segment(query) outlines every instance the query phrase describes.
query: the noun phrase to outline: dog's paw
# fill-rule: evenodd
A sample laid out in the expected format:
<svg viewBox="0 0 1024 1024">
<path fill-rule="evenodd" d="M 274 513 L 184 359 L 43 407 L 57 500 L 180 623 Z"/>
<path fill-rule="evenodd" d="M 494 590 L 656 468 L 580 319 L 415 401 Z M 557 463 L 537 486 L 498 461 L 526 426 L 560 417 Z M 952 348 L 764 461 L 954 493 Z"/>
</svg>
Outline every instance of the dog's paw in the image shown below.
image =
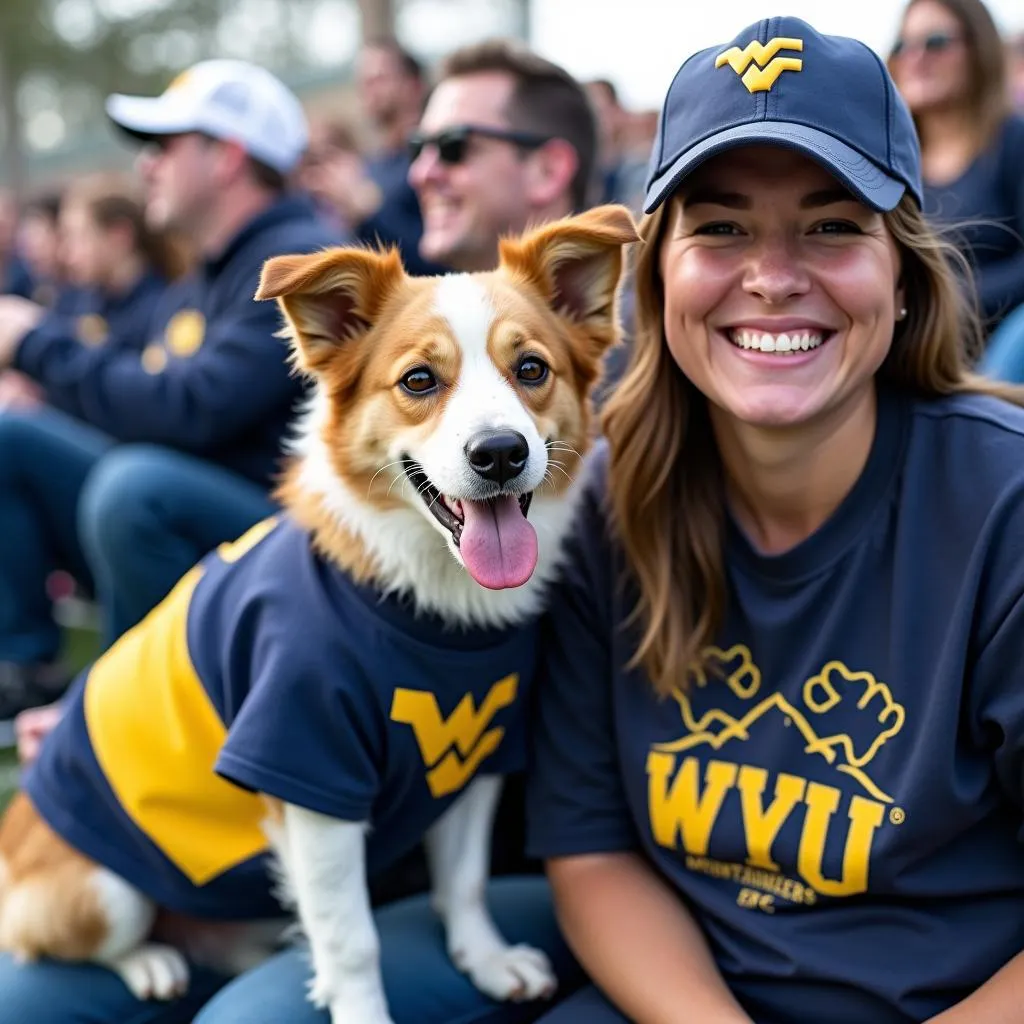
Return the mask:
<svg viewBox="0 0 1024 1024">
<path fill-rule="evenodd" d="M 317 1008 L 329 1010 L 331 1024 L 393 1024 L 383 992 L 378 985 L 369 985 L 359 982 L 346 984 L 316 976 L 309 986 L 309 999 Z"/>
<path fill-rule="evenodd" d="M 467 959 L 461 966 L 479 990 L 497 1000 L 525 1001 L 551 998 L 557 987 L 557 981 L 547 956 L 539 950 L 526 945 L 504 946 L 483 957 Z"/>
<path fill-rule="evenodd" d="M 333 1001 L 329 1007 L 331 1024 L 395 1024 L 386 1009 L 374 1005 L 366 1006 L 355 1004 L 349 1001 L 339 1002 Z"/>
<path fill-rule="evenodd" d="M 155 944 L 146 944 L 108 964 L 122 979 L 131 992 L 140 1000 L 168 1000 L 184 995 L 189 985 L 189 969 L 183 954 L 173 947 Z"/>
</svg>

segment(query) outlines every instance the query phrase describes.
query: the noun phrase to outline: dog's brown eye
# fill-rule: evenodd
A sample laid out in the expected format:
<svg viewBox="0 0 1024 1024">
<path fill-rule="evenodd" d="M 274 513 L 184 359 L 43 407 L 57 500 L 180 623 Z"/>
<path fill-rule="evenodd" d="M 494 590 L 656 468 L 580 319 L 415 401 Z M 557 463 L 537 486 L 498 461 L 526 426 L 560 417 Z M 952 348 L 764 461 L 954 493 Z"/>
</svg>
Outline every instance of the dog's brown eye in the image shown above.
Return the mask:
<svg viewBox="0 0 1024 1024">
<path fill-rule="evenodd" d="M 422 367 L 413 370 L 404 375 L 400 381 L 400 386 L 409 393 L 417 396 L 426 394 L 436 389 L 437 381 L 433 374 L 427 369 Z"/>
<path fill-rule="evenodd" d="M 538 384 L 544 381 L 548 375 L 549 369 L 546 363 L 536 357 L 525 357 L 519 364 L 517 371 L 517 376 L 520 381 L 529 384 Z"/>
</svg>

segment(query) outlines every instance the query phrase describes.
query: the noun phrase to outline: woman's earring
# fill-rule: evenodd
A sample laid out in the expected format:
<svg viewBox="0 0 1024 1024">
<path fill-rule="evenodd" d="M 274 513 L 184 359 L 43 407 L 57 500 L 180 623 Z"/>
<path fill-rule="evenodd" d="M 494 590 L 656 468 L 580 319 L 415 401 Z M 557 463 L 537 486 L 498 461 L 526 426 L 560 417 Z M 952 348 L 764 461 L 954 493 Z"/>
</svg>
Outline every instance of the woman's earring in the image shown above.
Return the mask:
<svg viewBox="0 0 1024 1024">
<path fill-rule="evenodd" d="M 899 311 L 896 318 L 899 322 L 906 318 L 908 311 L 906 307 L 902 307 Z"/>
</svg>

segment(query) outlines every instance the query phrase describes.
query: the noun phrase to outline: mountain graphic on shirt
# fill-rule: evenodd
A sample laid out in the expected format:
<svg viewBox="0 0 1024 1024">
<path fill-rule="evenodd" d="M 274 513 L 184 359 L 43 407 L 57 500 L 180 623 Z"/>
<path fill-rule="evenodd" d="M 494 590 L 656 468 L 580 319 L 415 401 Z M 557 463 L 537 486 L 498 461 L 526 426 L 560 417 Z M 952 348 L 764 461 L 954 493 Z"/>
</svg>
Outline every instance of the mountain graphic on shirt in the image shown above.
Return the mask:
<svg viewBox="0 0 1024 1024">
<path fill-rule="evenodd" d="M 749 741 L 753 726 L 778 719 L 778 727 L 799 731 L 805 755 L 822 757 L 827 764 L 855 779 L 873 798 L 888 803 L 894 802 L 869 776 L 867 768 L 882 746 L 902 730 L 906 709 L 894 699 L 889 687 L 869 672 L 851 670 L 838 660 L 830 661 L 803 683 L 796 705 L 779 692 L 763 693 L 761 672 L 746 645 L 735 645 L 725 650 L 715 647 L 705 650 L 707 668 L 694 673 L 690 691 L 675 690 L 672 695 L 679 707 L 686 732 L 681 738 L 652 746 L 659 751 L 677 753 L 703 747 L 718 751 L 728 744 Z"/>
</svg>

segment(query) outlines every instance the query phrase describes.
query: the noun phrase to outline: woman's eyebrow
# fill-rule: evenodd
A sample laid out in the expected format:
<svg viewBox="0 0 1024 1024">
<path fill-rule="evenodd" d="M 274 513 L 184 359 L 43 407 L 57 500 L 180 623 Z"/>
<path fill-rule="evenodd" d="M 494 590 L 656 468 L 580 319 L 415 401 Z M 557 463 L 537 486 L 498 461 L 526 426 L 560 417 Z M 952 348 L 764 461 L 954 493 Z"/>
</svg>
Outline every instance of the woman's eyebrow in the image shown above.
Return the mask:
<svg viewBox="0 0 1024 1024">
<path fill-rule="evenodd" d="M 698 187 L 683 196 L 682 201 L 684 209 L 703 204 L 716 205 L 732 209 L 746 210 L 751 208 L 752 204 L 750 197 L 741 193 L 722 191 L 710 186 Z M 856 198 L 847 189 L 837 186 L 815 191 L 804 196 L 800 202 L 801 209 L 814 209 L 845 202 L 857 202 Z"/>
<path fill-rule="evenodd" d="M 814 209 L 844 202 L 859 202 L 847 189 L 840 187 L 834 187 L 809 193 L 802 198 L 800 204 L 801 209 Z"/>
<path fill-rule="evenodd" d="M 710 187 L 698 187 L 683 196 L 682 202 L 684 208 L 705 204 L 718 205 L 733 209 L 749 209 L 752 205 L 749 197 L 740 193 L 720 191 Z"/>
</svg>

